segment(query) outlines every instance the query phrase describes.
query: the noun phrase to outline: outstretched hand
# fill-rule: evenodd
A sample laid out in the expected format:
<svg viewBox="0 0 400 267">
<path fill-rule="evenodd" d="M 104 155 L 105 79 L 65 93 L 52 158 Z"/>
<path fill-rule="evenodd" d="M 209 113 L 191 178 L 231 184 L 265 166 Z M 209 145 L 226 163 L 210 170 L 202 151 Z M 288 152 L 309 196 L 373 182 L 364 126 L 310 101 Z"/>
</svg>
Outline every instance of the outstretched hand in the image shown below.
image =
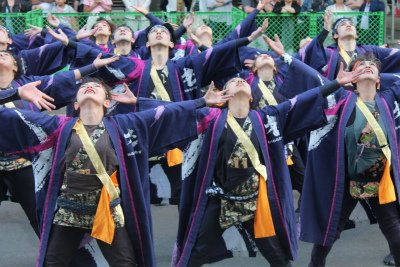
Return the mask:
<svg viewBox="0 0 400 267">
<path fill-rule="evenodd" d="M 122 93 L 111 93 L 111 99 L 116 101 L 120 103 L 129 104 L 136 104 L 137 102 L 137 98 L 129 88 L 126 83 L 123 84 L 125 91 Z"/>
<path fill-rule="evenodd" d="M 207 106 L 211 106 L 225 103 L 225 102 L 230 100 L 232 97 L 232 95 L 227 95 L 225 90 L 218 92 L 215 91 L 215 89 L 214 82 L 212 82 L 209 87 L 204 97 L 205 101 Z"/>
<path fill-rule="evenodd" d="M 60 29 L 58 29 L 58 32 L 55 31 L 48 26 L 47 25 L 47 29 L 50 35 L 57 40 L 59 40 L 65 46 L 67 46 L 69 42 L 69 39 L 67 35 Z"/>
<path fill-rule="evenodd" d="M 97 28 L 90 29 L 86 29 L 88 28 L 87 25 L 85 25 L 77 32 L 76 36 L 77 40 L 79 40 L 93 36 L 97 30 Z"/>
<path fill-rule="evenodd" d="M 183 22 L 183 26 L 186 28 L 191 27 L 194 22 L 194 20 L 195 16 L 193 12 L 192 12 L 188 14 L 187 14 L 184 19 Z"/>
<path fill-rule="evenodd" d="M 54 16 L 50 13 L 48 13 L 46 17 L 47 20 L 50 25 L 56 28 L 57 28 L 60 24 L 61 23 L 58 17 Z"/>
<path fill-rule="evenodd" d="M 150 12 L 146 9 L 147 8 L 137 6 L 133 6 L 131 7 L 145 16 Z"/>
<path fill-rule="evenodd" d="M 41 81 L 36 81 L 34 82 L 28 83 L 18 88 L 18 93 L 21 99 L 31 102 L 38 108 L 41 110 L 41 109 L 45 109 L 49 111 L 50 111 L 56 108 L 51 102 L 55 102 L 53 98 L 45 94 L 38 89 L 37 88 L 41 83 Z"/>
<path fill-rule="evenodd" d="M 114 62 L 120 59 L 118 55 L 113 55 L 112 57 L 101 59 L 102 55 L 100 52 L 94 61 L 93 60 L 93 65 L 98 69 L 109 64 Z"/>
<path fill-rule="evenodd" d="M 275 34 L 274 37 L 274 41 L 267 36 L 265 35 L 263 35 L 263 38 L 264 40 L 268 45 L 278 56 L 282 56 L 285 52 L 285 49 L 277 34 Z"/>
<path fill-rule="evenodd" d="M 325 12 L 324 19 L 324 29 L 328 31 L 331 31 L 332 27 L 332 12 L 333 11 L 329 10 Z"/>
<path fill-rule="evenodd" d="M 192 29 L 190 26 L 186 28 L 186 32 L 189 39 L 193 41 L 196 45 L 196 46 L 200 47 L 202 44 L 199 38 L 197 38 L 197 36 L 193 34 Z"/>
<path fill-rule="evenodd" d="M 36 35 L 41 33 L 42 29 L 43 28 L 32 25 L 29 25 L 29 29 L 24 30 L 24 32 L 25 36 L 32 37 Z"/>
<path fill-rule="evenodd" d="M 262 27 L 258 27 L 254 32 L 253 31 L 249 37 L 248 35 L 248 38 L 249 42 L 253 42 L 254 41 L 259 37 L 261 36 L 263 32 Z"/>
<path fill-rule="evenodd" d="M 340 63 L 340 68 L 338 74 L 336 78 L 337 82 L 341 85 L 344 85 L 350 83 L 355 83 L 359 76 L 362 74 L 363 70 L 361 69 L 349 72 L 345 71 L 343 62 Z"/>
</svg>

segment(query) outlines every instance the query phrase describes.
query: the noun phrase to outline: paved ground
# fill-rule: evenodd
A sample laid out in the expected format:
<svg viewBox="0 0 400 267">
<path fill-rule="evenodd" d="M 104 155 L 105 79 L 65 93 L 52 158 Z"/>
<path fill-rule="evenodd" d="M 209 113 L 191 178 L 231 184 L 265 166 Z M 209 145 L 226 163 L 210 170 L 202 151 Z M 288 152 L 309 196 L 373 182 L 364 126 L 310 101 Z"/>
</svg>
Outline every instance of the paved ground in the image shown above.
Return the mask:
<svg viewBox="0 0 400 267">
<path fill-rule="evenodd" d="M 0 233 L 1 237 L 0 248 L 0 267 L 27 267 L 34 266 L 38 243 L 37 239 L 29 225 L 26 218 L 18 204 L 7 202 L 3 202 L 0 208 Z M 341 239 L 336 243 L 328 260 L 327 267 L 378 267 L 385 266 L 381 263 L 383 257 L 387 254 L 388 250 L 387 245 L 377 226 L 373 225 L 362 224 L 358 228 L 344 232 Z M 173 242 L 177 227 L 177 209 L 173 206 L 165 206 L 163 207 L 153 207 L 154 228 L 155 236 L 155 244 L 158 266 L 163 267 L 170 266 L 169 263 Z M 263 258 L 259 256 L 255 258 L 242 257 L 226 260 L 222 262 L 207 266 L 218 267 L 240 267 L 244 266 L 249 267 L 268 266 Z M 307 266 L 307 262 L 311 248 L 310 244 L 300 242 L 299 258 L 292 265 L 302 267 Z"/>
</svg>

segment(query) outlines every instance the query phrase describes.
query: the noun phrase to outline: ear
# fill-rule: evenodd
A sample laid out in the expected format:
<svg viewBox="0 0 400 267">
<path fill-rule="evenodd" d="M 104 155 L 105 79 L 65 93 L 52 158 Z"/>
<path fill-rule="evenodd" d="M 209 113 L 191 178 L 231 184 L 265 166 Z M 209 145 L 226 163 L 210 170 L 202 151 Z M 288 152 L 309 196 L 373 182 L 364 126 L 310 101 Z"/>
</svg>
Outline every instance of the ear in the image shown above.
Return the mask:
<svg viewBox="0 0 400 267">
<path fill-rule="evenodd" d="M 333 39 L 337 39 L 338 38 L 338 34 L 336 32 L 333 36 Z"/>
<path fill-rule="evenodd" d="M 146 47 L 149 48 L 150 47 L 149 42 L 146 42 Z"/>
<path fill-rule="evenodd" d="M 7 42 L 10 46 L 13 42 L 12 40 L 9 36 L 8 38 Z"/>
<path fill-rule="evenodd" d="M 135 43 L 135 39 L 132 37 L 131 41 L 133 45 Z"/>
<path fill-rule="evenodd" d="M 171 49 L 174 48 L 175 44 L 172 42 L 170 42 L 169 46 Z"/>
<path fill-rule="evenodd" d="M 108 109 L 110 107 L 111 103 L 111 101 L 107 99 L 104 101 L 104 102 L 103 106 Z"/>
<path fill-rule="evenodd" d="M 78 108 L 80 107 L 78 102 L 74 102 L 74 109 L 76 110 L 80 109 Z"/>
</svg>

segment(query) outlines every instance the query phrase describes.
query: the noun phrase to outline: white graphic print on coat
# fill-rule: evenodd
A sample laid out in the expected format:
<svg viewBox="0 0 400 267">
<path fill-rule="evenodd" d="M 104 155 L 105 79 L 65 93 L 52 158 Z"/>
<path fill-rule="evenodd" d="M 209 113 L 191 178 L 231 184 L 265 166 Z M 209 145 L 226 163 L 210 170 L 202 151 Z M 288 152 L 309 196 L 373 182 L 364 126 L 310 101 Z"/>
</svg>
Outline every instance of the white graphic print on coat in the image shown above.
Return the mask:
<svg viewBox="0 0 400 267">
<path fill-rule="evenodd" d="M 114 86 L 112 90 L 111 89 L 111 93 L 124 93 L 125 91 L 125 87 L 121 84 Z M 109 114 L 118 106 L 119 102 L 115 101 L 116 100 L 111 100 L 109 108 L 107 110 L 106 114 Z"/>
<path fill-rule="evenodd" d="M 183 73 L 181 77 L 183 82 L 186 86 L 185 92 L 187 93 L 193 91 L 196 87 L 196 77 L 194 72 L 193 69 L 188 68 L 184 68 Z"/>
<path fill-rule="evenodd" d="M 396 101 L 394 101 L 395 108 L 394 106 L 393 112 L 395 128 L 396 132 L 399 128 L 400 130 L 400 107 L 398 102 Z"/>
<path fill-rule="evenodd" d="M 195 168 L 199 158 L 205 134 L 200 134 L 197 139 L 191 142 L 190 143 L 183 151 L 182 175 L 182 180 L 184 180 L 191 175 Z"/>
<path fill-rule="evenodd" d="M 106 67 L 109 72 L 113 74 L 116 78 L 116 79 L 120 80 L 124 80 L 126 77 L 122 71 L 118 69 L 115 69 L 106 65 L 105 67 Z"/>
<path fill-rule="evenodd" d="M 280 135 L 280 132 L 278 128 L 277 118 L 274 116 L 266 115 L 267 121 L 267 122 L 264 126 L 266 130 L 267 135 L 273 134 L 272 138 L 268 138 L 268 142 L 269 144 L 277 142 L 283 139 L 282 138 Z"/>
<path fill-rule="evenodd" d="M 338 115 L 336 114 L 332 115 L 326 114 L 326 116 L 328 124 L 323 127 L 320 128 L 310 132 L 309 148 L 307 149 L 310 151 L 317 148 L 321 143 L 323 140 L 334 127 L 338 119 Z M 334 108 L 336 105 L 336 101 L 335 96 L 336 95 L 332 94 L 327 97 L 328 105 L 328 110 Z"/>
<path fill-rule="evenodd" d="M 34 174 L 35 182 L 35 190 L 36 192 L 40 191 L 45 183 L 45 178 L 50 174 L 53 158 L 53 151 L 52 147 L 42 151 L 38 153 L 35 157 L 32 162 Z M 26 125 L 34 132 L 38 139 L 40 143 L 44 143 L 48 136 L 45 131 L 39 126 L 27 120 L 22 113 L 17 110 L 14 110 L 19 116 Z"/>
<path fill-rule="evenodd" d="M 127 156 L 135 156 L 136 154 L 140 154 L 143 152 L 140 150 L 135 150 L 135 146 L 136 147 L 138 143 L 137 136 L 138 135 L 134 134 L 134 130 L 129 128 L 127 133 L 124 133 L 124 137 L 129 148 L 130 146 L 132 151 L 127 153 Z"/>
</svg>

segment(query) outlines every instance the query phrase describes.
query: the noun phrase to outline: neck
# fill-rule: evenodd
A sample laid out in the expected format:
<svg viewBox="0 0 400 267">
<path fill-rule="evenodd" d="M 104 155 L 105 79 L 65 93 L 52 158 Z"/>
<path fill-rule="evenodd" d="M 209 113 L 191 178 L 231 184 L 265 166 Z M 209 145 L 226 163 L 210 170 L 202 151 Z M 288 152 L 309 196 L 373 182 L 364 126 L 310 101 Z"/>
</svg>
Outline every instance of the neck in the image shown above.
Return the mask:
<svg viewBox="0 0 400 267">
<path fill-rule="evenodd" d="M 352 36 L 348 36 L 338 40 L 338 41 L 345 51 L 350 52 L 355 51 L 356 49 L 356 41 L 354 37 Z"/>
<path fill-rule="evenodd" d="M 336 3 L 336 7 L 344 7 L 344 3 Z"/>
<path fill-rule="evenodd" d="M 8 72 L 0 72 L 0 88 L 7 88 L 11 83 L 14 79 L 14 74 L 11 70 L 11 72 L 7 71 Z"/>
<path fill-rule="evenodd" d="M 96 44 L 100 45 L 104 45 L 108 43 L 109 37 L 105 35 L 100 35 L 96 36 Z"/>
<path fill-rule="evenodd" d="M 375 97 L 376 93 L 376 82 L 369 80 L 365 80 L 357 82 L 357 90 L 361 99 L 364 101 L 373 101 Z"/>
<path fill-rule="evenodd" d="M 127 56 L 125 55 L 127 55 L 131 52 L 132 48 L 132 43 L 128 41 L 124 40 L 122 41 L 120 41 L 115 44 L 119 54 Z"/>
<path fill-rule="evenodd" d="M 243 98 L 235 98 L 235 97 L 231 99 L 228 104 L 228 109 L 231 114 L 236 118 L 246 118 L 248 115 L 250 108 L 249 99 Z"/>
<path fill-rule="evenodd" d="M 269 66 L 265 66 L 257 70 L 257 74 L 262 81 L 270 81 L 272 80 L 274 75 L 273 73 L 273 69 Z"/>
<path fill-rule="evenodd" d="M 98 125 L 102 120 L 104 116 L 104 113 L 103 106 L 99 106 L 94 103 L 88 102 L 83 105 L 85 106 L 80 107 L 80 114 L 79 116 L 81 120 L 84 125 Z"/>
<path fill-rule="evenodd" d="M 151 55 L 154 66 L 155 64 L 156 69 L 163 69 L 165 66 L 168 60 L 169 56 L 169 48 L 165 46 L 160 45 L 156 45 L 151 47 Z"/>
</svg>

